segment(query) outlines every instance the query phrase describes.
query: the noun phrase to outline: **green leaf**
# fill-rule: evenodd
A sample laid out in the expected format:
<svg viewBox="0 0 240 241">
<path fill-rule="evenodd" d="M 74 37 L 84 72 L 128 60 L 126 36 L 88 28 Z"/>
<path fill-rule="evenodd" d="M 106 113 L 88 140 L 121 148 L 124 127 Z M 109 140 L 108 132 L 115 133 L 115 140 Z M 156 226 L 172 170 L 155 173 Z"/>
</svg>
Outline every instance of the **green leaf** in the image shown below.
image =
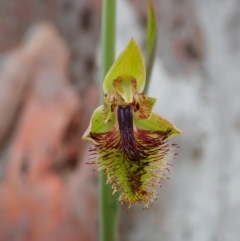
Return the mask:
<svg viewBox="0 0 240 241">
<path fill-rule="evenodd" d="M 181 134 L 181 131 L 176 127 L 169 121 L 161 116 L 154 112 L 153 111 L 149 119 L 140 119 L 138 115 L 138 112 L 137 112 L 135 113 L 134 114 L 134 123 L 137 128 L 144 130 L 154 131 L 158 131 L 165 132 L 169 130 L 169 135 L 168 137 Z"/>
<path fill-rule="evenodd" d="M 132 37 L 129 43 L 125 50 L 124 50 L 116 60 L 108 72 L 105 78 L 103 83 L 103 87 L 104 93 L 110 93 L 113 89 L 114 88 L 113 84 L 115 79 L 121 80 L 121 78 L 123 78 L 130 77 L 135 79 L 137 84 L 137 90 L 140 94 L 143 90 L 145 85 L 145 81 L 146 75 L 145 68 L 141 52 L 139 47 Z"/>
<path fill-rule="evenodd" d="M 157 37 L 157 26 L 155 13 L 153 4 L 151 0 L 148 0 L 148 14 L 147 33 L 147 37 L 146 56 L 146 71 L 147 75 L 146 80 L 146 84 L 145 91 L 143 92 L 147 93 L 150 80 L 155 56 L 156 45 Z"/>
<path fill-rule="evenodd" d="M 103 113 L 104 107 L 105 106 L 101 105 L 95 110 L 91 118 L 90 123 L 87 129 L 83 135 L 82 139 L 93 141 L 93 140 L 91 137 L 90 133 L 94 134 L 95 133 L 105 133 L 111 130 L 113 127 L 115 123 L 115 116 L 113 112 L 110 112 L 106 123 Z"/>
</svg>

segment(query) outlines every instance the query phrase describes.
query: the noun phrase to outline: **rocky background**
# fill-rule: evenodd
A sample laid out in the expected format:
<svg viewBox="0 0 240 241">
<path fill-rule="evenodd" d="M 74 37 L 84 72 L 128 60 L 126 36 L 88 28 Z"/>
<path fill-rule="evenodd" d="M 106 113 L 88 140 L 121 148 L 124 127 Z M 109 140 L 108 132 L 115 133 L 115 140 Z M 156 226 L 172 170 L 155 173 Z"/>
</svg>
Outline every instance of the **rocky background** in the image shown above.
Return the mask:
<svg viewBox="0 0 240 241">
<path fill-rule="evenodd" d="M 76 240 L 87 241 L 98 240 L 97 175 L 91 166 L 85 165 L 86 155 L 89 144 L 81 141 L 81 136 L 87 126 L 92 112 L 98 104 L 99 87 L 101 0 L 0 0 L 0 241 L 7 241 L 67 241 Z M 169 241 L 239 241 L 240 234 L 240 93 L 240 0 L 225 1 L 213 0 L 155 0 L 154 4 L 158 21 L 158 41 L 156 58 L 149 95 L 158 98 L 155 110 L 173 122 L 183 131 L 183 135 L 173 140 L 180 145 L 178 158 L 174 160 L 170 175 L 171 180 L 163 180 L 158 199 L 148 211 L 142 210 L 142 205 L 134 205 L 128 213 L 125 206 L 122 207 L 119 228 L 119 240 L 130 241 L 160 240 Z M 123 48 L 133 36 L 144 51 L 146 30 L 146 0 L 118 0 L 117 25 L 117 55 Z"/>
</svg>

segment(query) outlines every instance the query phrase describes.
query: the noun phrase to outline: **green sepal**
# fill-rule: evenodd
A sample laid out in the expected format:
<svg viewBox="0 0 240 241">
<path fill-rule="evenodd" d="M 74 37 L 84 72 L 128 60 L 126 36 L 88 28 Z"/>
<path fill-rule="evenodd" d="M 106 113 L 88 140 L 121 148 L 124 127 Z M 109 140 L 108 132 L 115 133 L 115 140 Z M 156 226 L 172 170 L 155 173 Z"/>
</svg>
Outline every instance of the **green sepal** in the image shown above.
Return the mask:
<svg viewBox="0 0 240 241">
<path fill-rule="evenodd" d="M 107 122 L 104 119 L 103 110 L 104 106 L 102 105 L 95 110 L 91 118 L 90 123 L 87 129 L 84 134 L 83 133 L 82 139 L 93 141 L 93 140 L 91 137 L 90 132 L 91 134 L 100 133 L 106 133 L 112 129 L 114 127 L 115 123 L 115 117 L 114 112 L 110 112 Z"/>
<path fill-rule="evenodd" d="M 139 47 L 133 38 L 132 38 L 129 43 L 125 50 L 124 50 L 116 60 L 108 72 L 104 80 L 103 85 L 103 89 L 104 93 L 109 93 L 113 91 L 114 85 L 113 87 L 114 80 L 118 79 L 122 77 L 129 76 L 136 80 L 137 86 L 137 90 L 140 94 L 143 91 L 145 84 L 146 73 L 144 64 L 141 52 Z"/>
<path fill-rule="evenodd" d="M 152 112 L 152 113 L 149 119 L 139 119 L 137 111 L 135 114 L 134 112 L 134 123 L 136 127 L 143 130 L 154 131 L 158 131 L 165 132 L 169 131 L 168 137 L 181 134 L 181 131 L 176 127 L 169 121 L 157 114 L 158 113 Z"/>
</svg>

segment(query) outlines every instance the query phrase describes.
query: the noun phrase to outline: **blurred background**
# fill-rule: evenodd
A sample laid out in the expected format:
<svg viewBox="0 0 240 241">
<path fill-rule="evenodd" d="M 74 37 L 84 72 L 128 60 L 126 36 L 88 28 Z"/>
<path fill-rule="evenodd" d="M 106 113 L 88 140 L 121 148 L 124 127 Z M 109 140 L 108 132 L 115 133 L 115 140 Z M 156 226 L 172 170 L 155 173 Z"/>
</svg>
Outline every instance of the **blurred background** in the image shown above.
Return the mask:
<svg viewBox="0 0 240 241">
<path fill-rule="evenodd" d="M 89 143 L 81 142 L 81 136 L 88 124 L 90 116 L 99 103 L 100 32 L 101 14 L 101 0 L 0 0 L 0 241 L 91 241 L 98 240 L 98 200 L 97 173 L 93 171 L 93 167 L 85 164 Z M 122 207 L 119 225 L 119 240 L 130 241 L 240 241 L 240 53 L 240 0 L 223 1 L 217 0 L 154 0 L 154 4 L 158 23 L 158 44 L 149 95 L 158 99 L 155 110 L 170 120 L 183 131 L 183 135 L 175 138 L 174 142 L 180 145 L 179 154 L 170 171 L 171 180 L 163 180 L 158 200 L 146 211 L 138 204 L 132 206 L 130 211 L 126 212 L 126 206 Z M 147 4 L 146 0 L 117 0 L 117 55 L 121 52 L 131 37 L 135 38 L 144 53 L 146 38 Z"/>
</svg>

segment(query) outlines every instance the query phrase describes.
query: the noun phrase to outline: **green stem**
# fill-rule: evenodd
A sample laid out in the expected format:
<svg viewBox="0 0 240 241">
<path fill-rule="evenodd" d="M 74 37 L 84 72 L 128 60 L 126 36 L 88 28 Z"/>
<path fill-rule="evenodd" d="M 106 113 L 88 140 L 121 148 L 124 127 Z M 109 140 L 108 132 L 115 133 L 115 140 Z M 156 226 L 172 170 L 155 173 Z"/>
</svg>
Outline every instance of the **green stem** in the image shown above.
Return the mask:
<svg viewBox="0 0 240 241">
<path fill-rule="evenodd" d="M 101 171 L 99 175 L 100 183 L 100 196 L 99 194 L 100 199 L 99 203 L 100 215 L 99 226 L 100 224 L 100 241 L 112 241 L 116 240 L 116 230 L 117 226 L 119 209 L 119 205 L 116 198 L 112 197 L 112 190 L 110 186 L 105 184 L 106 182 L 106 175 Z M 116 0 L 103 0 L 102 5 L 102 47 L 101 45 L 102 53 L 102 73 L 101 77 L 102 82 L 107 72 L 111 66 L 114 61 L 115 57 L 115 33 L 116 11 Z M 101 102 L 103 102 L 103 94 L 101 90 Z"/>
</svg>

